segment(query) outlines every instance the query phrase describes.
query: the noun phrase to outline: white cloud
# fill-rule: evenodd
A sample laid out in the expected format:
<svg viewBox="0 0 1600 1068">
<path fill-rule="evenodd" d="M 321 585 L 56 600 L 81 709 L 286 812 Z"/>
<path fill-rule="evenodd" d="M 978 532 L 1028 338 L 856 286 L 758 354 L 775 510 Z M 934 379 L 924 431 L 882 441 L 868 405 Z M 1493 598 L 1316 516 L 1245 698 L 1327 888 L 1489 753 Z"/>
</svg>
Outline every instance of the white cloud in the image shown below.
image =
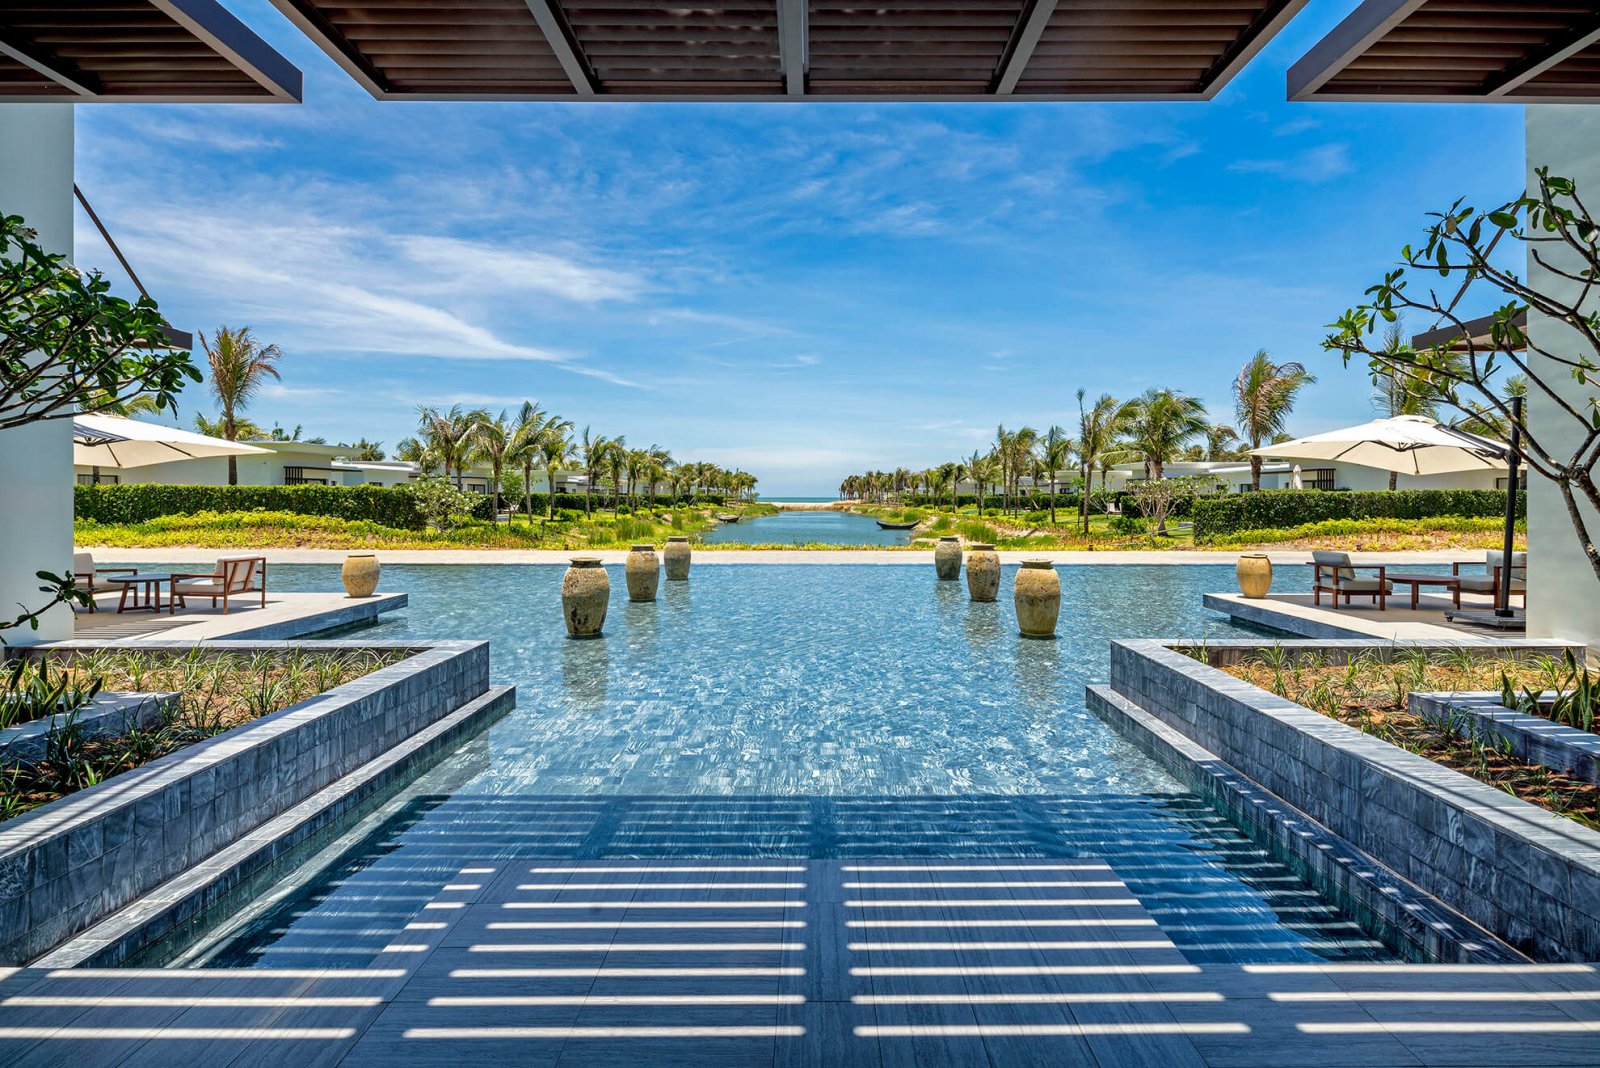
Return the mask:
<svg viewBox="0 0 1600 1068">
<path fill-rule="evenodd" d="M 1238 160 L 1229 165 L 1229 169 L 1236 172 L 1269 174 L 1308 184 L 1320 184 L 1342 176 L 1354 170 L 1347 144 L 1333 143 L 1306 150 L 1288 157 Z"/>
<path fill-rule="evenodd" d="M 505 242 L 388 231 L 381 221 L 342 220 L 332 212 L 312 212 L 289 200 L 231 207 L 191 204 L 147 205 L 139 212 L 126 212 L 121 240 L 143 273 L 161 280 L 161 300 L 177 288 L 199 303 L 218 308 L 219 320 L 248 316 L 261 336 L 270 336 L 286 349 L 483 361 L 533 361 L 617 385 L 636 385 L 621 375 L 584 362 L 580 354 L 518 340 L 505 309 L 520 311 L 541 300 L 556 307 L 634 299 L 646 287 L 639 275 Z"/>
</svg>

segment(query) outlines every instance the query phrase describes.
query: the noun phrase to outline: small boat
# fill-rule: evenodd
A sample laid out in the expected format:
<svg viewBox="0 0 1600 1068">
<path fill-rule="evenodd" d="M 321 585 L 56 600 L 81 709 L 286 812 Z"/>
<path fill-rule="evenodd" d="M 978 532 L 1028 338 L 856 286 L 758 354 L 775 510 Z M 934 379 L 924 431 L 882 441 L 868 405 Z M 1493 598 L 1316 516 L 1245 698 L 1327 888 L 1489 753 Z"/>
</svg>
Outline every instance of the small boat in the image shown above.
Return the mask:
<svg viewBox="0 0 1600 1068">
<path fill-rule="evenodd" d="M 888 530 L 908 530 L 913 529 L 917 526 L 919 521 L 903 522 L 889 522 L 878 518 L 877 524 L 881 529 Z"/>
<path fill-rule="evenodd" d="M 740 521 L 741 517 L 737 515 L 722 514 L 718 513 L 715 518 L 724 523 L 736 523 Z"/>
</svg>

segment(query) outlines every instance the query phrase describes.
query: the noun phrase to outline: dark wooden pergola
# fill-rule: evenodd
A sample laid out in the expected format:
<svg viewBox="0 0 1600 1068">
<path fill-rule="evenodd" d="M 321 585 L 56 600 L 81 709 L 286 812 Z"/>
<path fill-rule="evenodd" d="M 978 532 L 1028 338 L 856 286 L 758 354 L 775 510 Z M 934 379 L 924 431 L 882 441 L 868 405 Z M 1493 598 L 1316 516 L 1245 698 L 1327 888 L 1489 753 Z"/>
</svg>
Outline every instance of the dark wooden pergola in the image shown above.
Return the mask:
<svg viewBox="0 0 1600 1068">
<path fill-rule="evenodd" d="M 1420 102 L 1590 103 L 1600 96 L 1600 3 L 1593 0 L 1367 0 L 1289 71 L 1288 88 L 1292 100 Z"/>
<path fill-rule="evenodd" d="M 703 0 L 681 4 L 627 0 L 272 0 L 283 12 L 378 99 L 491 100 L 1067 100 L 1174 100 L 1211 98 L 1301 8 L 1307 0 L 878 0 Z"/>
<path fill-rule="evenodd" d="M 302 73 L 214 0 L 7 0 L 0 4 L 0 102 L 80 103 L 122 101 L 149 103 L 262 102 L 297 102 L 301 99 Z"/>
</svg>

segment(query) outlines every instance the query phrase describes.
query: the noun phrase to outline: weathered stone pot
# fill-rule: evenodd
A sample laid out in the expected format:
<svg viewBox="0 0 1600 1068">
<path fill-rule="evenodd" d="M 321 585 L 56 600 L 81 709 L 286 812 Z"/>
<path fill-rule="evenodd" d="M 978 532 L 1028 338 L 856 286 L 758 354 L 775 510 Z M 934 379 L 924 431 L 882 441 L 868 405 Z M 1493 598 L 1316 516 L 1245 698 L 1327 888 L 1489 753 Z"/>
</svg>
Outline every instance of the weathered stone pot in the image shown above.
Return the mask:
<svg viewBox="0 0 1600 1068">
<path fill-rule="evenodd" d="M 1272 566 L 1270 560 L 1265 554 L 1241 554 L 1236 565 L 1236 574 L 1239 587 L 1243 597 L 1250 599 L 1260 599 L 1266 597 L 1270 589 L 1272 578 Z"/>
<path fill-rule="evenodd" d="M 1000 582 L 1000 563 L 992 544 L 973 544 L 966 558 L 966 578 L 970 600 L 978 602 L 991 602 L 996 601 Z"/>
<path fill-rule="evenodd" d="M 660 575 L 659 563 L 653 544 L 634 544 L 625 561 L 625 579 L 630 600 L 638 602 L 653 602 L 656 598 Z"/>
<path fill-rule="evenodd" d="M 373 595 L 378 585 L 382 566 L 374 553 L 351 553 L 344 559 L 341 570 L 341 579 L 350 598 L 365 598 Z"/>
<path fill-rule="evenodd" d="M 673 536 L 668 538 L 663 553 L 666 579 L 676 581 L 688 580 L 691 561 L 691 552 L 688 536 Z"/>
<path fill-rule="evenodd" d="M 598 557 L 574 557 L 565 575 L 562 586 L 562 605 L 569 638 L 589 638 L 601 636 L 610 596 L 609 578 Z"/>
<path fill-rule="evenodd" d="M 962 551 L 959 536 L 945 536 L 940 538 L 934 551 L 934 561 L 937 578 L 941 580 L 954 580 L 958 578 L 961 570 Z"/>
<path fill-rule="evenodd" d="M 1059 614 L 1061 595 L 1060 579 L 1054 567 L 1048 560 L 1029 560 L 1023 562 L 1014 579 L 1014 602 L 1020 634 L 1029 638 L 1053 638 Z"/>
</svg>

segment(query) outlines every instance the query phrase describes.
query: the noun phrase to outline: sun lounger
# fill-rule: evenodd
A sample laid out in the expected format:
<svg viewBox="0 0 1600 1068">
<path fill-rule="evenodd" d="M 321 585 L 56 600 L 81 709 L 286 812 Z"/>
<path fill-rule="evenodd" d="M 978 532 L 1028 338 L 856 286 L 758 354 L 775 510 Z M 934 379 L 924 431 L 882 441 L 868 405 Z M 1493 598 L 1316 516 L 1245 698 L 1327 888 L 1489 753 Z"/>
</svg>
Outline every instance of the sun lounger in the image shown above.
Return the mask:
<svg viewBox="0 0 1600 1068">
<path fill-rule="evenodd" d="M 266 557 L 257 555 L 219 557 L 213 573 L 175 573 L 172 577 L 172 594 L 179 607 L 186 607 L 186 597 L 208 597 L 214 607 L 220 598 L 224 615 L 229 611 L 230 600 L 259 589 L 261 606 L 266 607 Z"/>
<path fill-rule="evenodd" d="M 1370 597 L 1381 611 L 1386 609 L 1387 596 L 1393 591 L 1393 584 L 1386 578 L 1386 565 L 1354 565 L 1349 555 L 1342 552 L 1314 551 L 1313 555 L 1314 579 L 1313 588 L 1314 604 L 1319 605 L 1322 593 L 1332 593 L 1332 606 L 1337 610 L 1341 595 L 1348 606 L 1353 596 Z M 1362 577 L 1357 573 L 1364 571 L 1375 572 L 1375 577 Z"/>
<path fill-rule="evenodd" d="M 100 567 L 96 565 L 91 552 L 77 551 L 73 557 L 73 573 L 78 586 L 88 591 L 91 595 L 87 610 L 92 613 L 98 610 L 93 596 L 107 587 L 96 584 L 96 576 L 106 574 L 136 574 L 138 569 L 129 567 Z"/>
</svg>

